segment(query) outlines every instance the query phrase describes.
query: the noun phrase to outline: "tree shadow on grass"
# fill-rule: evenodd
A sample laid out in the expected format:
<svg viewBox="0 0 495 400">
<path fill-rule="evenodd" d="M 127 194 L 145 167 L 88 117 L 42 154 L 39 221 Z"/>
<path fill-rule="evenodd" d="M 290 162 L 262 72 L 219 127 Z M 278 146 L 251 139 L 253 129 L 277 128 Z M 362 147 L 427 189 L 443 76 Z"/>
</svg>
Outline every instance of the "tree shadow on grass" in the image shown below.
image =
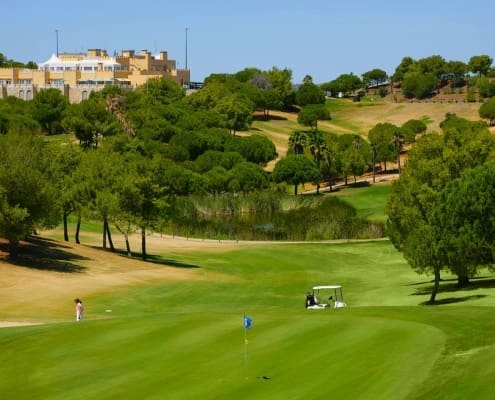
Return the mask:
<svg viewBox="0 0 495 400">
<path fill-rule="evenodd" d="M 348 183 L 347 188 L 357 188 L 368 187 L 372 185 L 367 181 L 359 181 L 357 182 Z"/>
<path fill-rule="evenodd" d="M 253 116 L 253 120 L 258 121 L 263 121 L 267 122 L 273 120 L 287 120 L 287 118 L 283 116 L 279 115 L 276 115 L 268 114 L 268 116 L 263 115 L 265 114 L 258 113 L 260 114 L 256 114 Z"/>
<path fill-rule="evenodd" d="M 200 266 L 198 265 L 186 263 L 170 259 L 167 259 L 160 256 L 154 255 L 148 255 L 146 261 L 161 265 L 174 267 L 177 268 L 200 268 Z"/>
<path fill-rule="evenodd" d="M 83 272 L 85 268 L 77 263 L 77 261 L 89 259 L 65 250 L 71 248 L 57 241 L 45 238 L 30 236 L 25 241 L 20 244 L 17 257 L 15 259 L 9 258 L 8 261 L 17 266 L 25 267 L 34 269 L 60 272 L 67 273 L 78 273 Z M 0 244 L 0 252 L 8 253 L 8 242 L 1 241 Z"/>
<path fill-rule="evenodd" d="M 480 289 L 486 289 L 495 288 L 495 277 L 478 277 L 476 278 L 471 278 L 469 283 L 465 286 L 460 287 L 457 283 L 457 279 L 451 279 L 441 280 L 441 281 L 438 293 L 460 292 L 464 292 L 469 291 Z M 430 281 L 420 282 L 408 285 L 406 286 L 413 286 L 420 285 L 431 284 L 431 286 L 418 288 L 410 295 L 426 295 L 430 294 L 432 290 L 433 280 Z"/>
<path fill-rule="evenodd" d="M 471 278 L 469 283 L 465 286 L 459 287 L 457 283 L 457 279 L 446 279 L 442 280 L 437 295 L 444 293 L 464 293 L 479 289 L 486 289 L 495 288 L 495 278 L 491 277 L 478 277 L 476 278 Z M 459 303 L 471 300 L 481 299 L 488 296 L 484 294 L 477 295 L 469 295 L 461 297 L 450 297 L 437 300 L 433 303 L 429 301 L 421 302 L 420 305 L 435 306 L 439 305 Z M 434 282 L 432 280 L 406 285 L 408 286 L 427 285 L 417 289 L 410 295 L 415 296 L 426 296 L 431 294 Z"/>
<path fill-rule="evenodd" d="M 200 268 L 200 266 L 198 265 L 180 262 L 175 260 L 170 259 L 166 259 L 161 256 L 157 255 L 147 254 L 146 260 L 143 262 L 148 262 L 164 266 L 179 268 Z M 123 257 L 130 258 L 125 250 L 115 249 L 114 254 L 117 254 Z M 142 261 L 141 255 L 138 253 L 132 253 L 131 258 Z M 101 250 L 102 248 L 94 246 L 94 248 Z"/>
<path fill-rule="evenodd" d="M 471 300 L 479 299 L 487 297 L 487 295 L 470 295 L 472 296 L 458 297 L 453 297 L 436 300 L 433 302 L 427 301 L 420 303 L 420 305 L 431 306 L 436 306 L 448 304 L 452 304 L 459 303 Z"/>
</svg>

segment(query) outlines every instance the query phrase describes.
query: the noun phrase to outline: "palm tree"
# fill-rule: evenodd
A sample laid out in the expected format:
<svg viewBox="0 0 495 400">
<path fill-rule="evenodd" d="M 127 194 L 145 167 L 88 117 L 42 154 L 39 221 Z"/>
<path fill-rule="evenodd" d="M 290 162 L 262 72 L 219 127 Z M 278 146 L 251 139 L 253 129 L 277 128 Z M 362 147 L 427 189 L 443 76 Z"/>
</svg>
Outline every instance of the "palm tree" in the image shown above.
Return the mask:
<svg viewBox="0 0 495 400">
<path fill-rule="evenodd" d="M 320 162 L 323 158 L 323 154 L 327 149 L 327 145 L 324 137 L 322 133 L 316 129 L 315 129 L 310 132 L 309 137 L 309 149 L 313 157 L 318 170 L 320 170 Z M 318 181 L 317 186 L 317 194 L 319 194 L 320 183 Z"/>
<path fill-rule="evenodd" d="M 401 167 L 400 158 L 404 143 L 404 136 L 401 130 L 399 128 L 394 131 L 392 139 L 394 148 L 397 154 L 398 173 L 400 174 Z"/>
<path fill-rule="evenodd" d="M 324 163 L 324 166 L 326 170 L 326 174 L 330 188 L 330 192 L 332 191 L 333 181 L 333 175 L 332 177 L 333 172 L 332 169 L 335 169 L 335 165 L 336 163 L 334 151 L 327 144 L 323 150 L 322 148 L 322 159 Z"/>
<path fill-rule="evenodd" d="M 289 144 L 292 148 L 295 154 L 297 155 L 302 154 L 307 143 L 307 136 L 305 132 L 297 130 L 293 132 L 289 139 Z"/>
</svg>

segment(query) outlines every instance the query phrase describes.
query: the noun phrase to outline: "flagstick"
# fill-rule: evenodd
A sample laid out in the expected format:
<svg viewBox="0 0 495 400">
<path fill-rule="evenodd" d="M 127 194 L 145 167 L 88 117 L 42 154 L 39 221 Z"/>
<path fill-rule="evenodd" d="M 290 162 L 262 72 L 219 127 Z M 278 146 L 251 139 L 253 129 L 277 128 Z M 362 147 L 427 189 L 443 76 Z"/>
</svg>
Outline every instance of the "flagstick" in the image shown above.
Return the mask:
<svg viewBox="0 0 495 400">
<path fill-rule="evenodd" d="M 248 343 L 247 336 L 247 329 L 245 323 L 245 319 L 246 317 L 244 316 L 243 324 L 244 328 L 244 345 L 245 343 L 244 350 L 244 366 L 246 375 L 246 379 L 248 378 L 247 374 L 248 368 L 248 351 L 247 347 Z"/>
</svg>

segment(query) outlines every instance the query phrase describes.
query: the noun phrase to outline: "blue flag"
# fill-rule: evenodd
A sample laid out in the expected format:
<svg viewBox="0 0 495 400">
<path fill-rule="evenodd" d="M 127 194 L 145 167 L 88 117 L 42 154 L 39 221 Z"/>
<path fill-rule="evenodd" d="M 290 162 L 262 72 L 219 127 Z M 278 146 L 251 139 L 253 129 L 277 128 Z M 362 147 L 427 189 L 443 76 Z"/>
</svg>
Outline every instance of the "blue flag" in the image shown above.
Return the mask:
<svg viewBox="0 0 495 400">
<path fill-rule="evenodd" d="M 252 318 L 248 317 L 249 316 L 244 315 L 244 328 L 246 329 L 250 329 L 252 326 Z"/>
</svg>

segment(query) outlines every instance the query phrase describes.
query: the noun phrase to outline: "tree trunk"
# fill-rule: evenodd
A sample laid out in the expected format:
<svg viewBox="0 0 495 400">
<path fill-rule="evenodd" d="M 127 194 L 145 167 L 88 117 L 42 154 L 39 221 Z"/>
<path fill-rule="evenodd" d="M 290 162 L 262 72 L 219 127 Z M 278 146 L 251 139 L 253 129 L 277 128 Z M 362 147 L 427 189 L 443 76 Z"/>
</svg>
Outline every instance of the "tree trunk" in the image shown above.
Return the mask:
<svg viewBox="0 0 495 400">
<path fill-rule="evenodd" d="M 146 252 L 146 236 L 145 227 L 141 227 L 141 239 L 142 255 L 142 259 L 143 261 L 146 260 L 147 255 Z"/>
<path fill-rule="evenodd" d="M 64 241 L 68 242 L 69 241 L 68 228 L 67 216 L 68 216 L 67 212 L 64 211 L 63 213 L 63 217 L 64 235 Z"/>
<path fill-rule="evenodd" d="M 374 146 L 372 149 L 372 159 L 373 157 L 372 164 L 373 162 L 372 171 L 373 183 L 375 183 L 376 167 L 376 150 Z"/>
<path fill-rule="evenodd" d="M 267 122 L 269 119 L 269 109 L 266 108 L 262 111 L 264 111 L 264 118 Z"/>
<path fill-rule="evenodd" d="M 123 235 L 125 239 L 126 249 L 128 258 L 132 256 L 132 253 L 130 247 L 129 238 L 127 232 L 124 232 L 119 226 L 115 224 L 115 226 Z"/>
<path fill-rule="evenodd" d="M 298 190 L 298 184 L 295 184 L 294 187 L 294 195 L 297 196 Z"/>
<path fill-rule="evenodd" d="M 331 164 L 329 163 L 327 163 L 327 167 L 328 181 L 330 192 L 332 192 L 332 179 Z"/>
<path fill-rule="evenodd" d="M 431 295 L 429 303 L 434 303 L 435 301 L 436 294 L 438 293 L 440 281 L 440 270 L 436 268 L 435 267 L 434 273 L 435 275 L 434 284 Z"/>
<path fill-rule="evenodd" d="M 104 218 L 103 223 L 103 228 L 102 245 L 103 249 L 105 249 L 107 248 L 106 241 L 107 226 L 107 222 L 106 218 Z"/>
<path fill-rule="evenodd" d="M 464 287 L 468 286 L 469 282 L 469 278 L 468 276 L 460 275 L 458 277 L 458 287 Z"/>
<path fill-rule="evenodd" d="M 115 247 L 114 247 L 112 239 L 111 234 L 109 227 L 108 221 L 107 220 L 106 226 L 108 239 L 110 246 L 110 250 L 113 252 L 115 252 Z"/>
<path fill-rule="evenodd" d="M 78 217 L 76 227 L 75 240 L 77 244 L 80 244 L 79 236 L 81 224 L 81 213 L 78 213 Z"/>
<path fill-rule="evenodd" d="M 19 242 L 17 241 L 10 241 L 9 244 L 9 254 L 11 259 L 15 261 L 16 260 L 17 260 L 19 248 Z"/>
<path fill-rule="evenodd" d="M 131 252 L 129 239 L 127 234 L 124 235 L 125 239 L 125 242 L 126 246 L 127 256 L 130 257 L 132 256 L 132 252 Z"/>
<path fill-rule="evenodd" d="M 321 171 L 320 166 L 320 157 L 319 154 L 315 160 L 315 163 L 317 167 L 318 171 Z M 318 180 L 316 190 L 316 194 L 319 195 L 320 187 L 320 183 Z"/>
</svg>

